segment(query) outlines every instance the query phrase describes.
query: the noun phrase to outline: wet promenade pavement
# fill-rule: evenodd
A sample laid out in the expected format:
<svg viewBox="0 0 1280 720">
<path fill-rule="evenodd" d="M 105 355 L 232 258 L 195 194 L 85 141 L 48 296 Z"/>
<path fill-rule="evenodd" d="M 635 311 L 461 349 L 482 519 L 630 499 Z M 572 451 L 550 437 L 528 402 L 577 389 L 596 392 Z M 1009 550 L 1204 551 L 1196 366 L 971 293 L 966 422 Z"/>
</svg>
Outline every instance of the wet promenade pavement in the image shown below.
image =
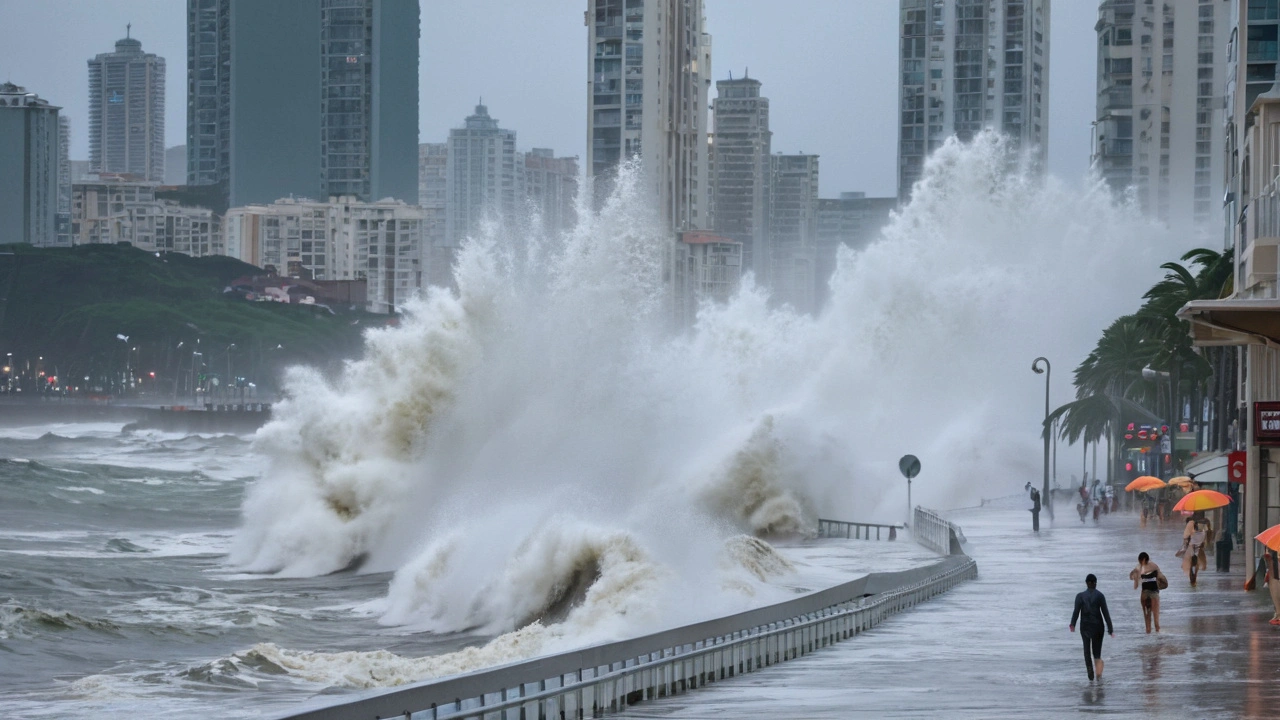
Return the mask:
<svg viewBox="0 0 1280 720">
<path fill-rule="evenodd" d="M 969 538 L 966 551 L 978 561 L 980 577 L 850 640 L 800 659 L 725 681 L 687 695 L 628 708 L 624 718 L 1056 718 L 1084 714 L 1152 718 L 1280 718 L 1280 628 L 1268 625 L 1273 610 L 1265 592 L 1243 592 L 1240 553 L 1233 554 L 1233 573 L 1220 575 L 1210 568 L 1192 589 L 1174 554 L 1181 542 L 1180 526 L 1139 528 L 1134 514 L 1104 516 L 1098 526 L 1080 524 L 1072 509 L 1060 512 L 1057 525 L 1034 536 L 1026 510 L 985 508 L 948 513 Z M 1074 598 L 1089 571 L 1097 575 L 1115 624 L 1116 637 L 1104 641 L 1105 673 L 1100 683 L 1087 680 L 1079 635 L 1067 631 Z M 1170 588 L 1162 593 L 1162 633 L 1145 635 L 1137 595 L 1127 575 L 1145 549 L 1169 576 Z"/>
</svg>

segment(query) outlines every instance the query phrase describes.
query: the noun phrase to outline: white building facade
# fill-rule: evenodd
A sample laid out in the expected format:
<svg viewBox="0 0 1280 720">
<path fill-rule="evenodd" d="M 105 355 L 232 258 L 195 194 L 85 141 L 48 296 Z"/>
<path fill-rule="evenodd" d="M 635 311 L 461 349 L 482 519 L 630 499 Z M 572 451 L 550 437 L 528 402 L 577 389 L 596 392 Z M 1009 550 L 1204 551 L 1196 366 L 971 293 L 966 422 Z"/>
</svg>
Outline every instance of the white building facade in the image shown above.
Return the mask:
<svg viewBox="0 0 1280 720">
<path fill-rule="evenodd" d="M 71 241 L 73 245 L 127 242 L 145 251 L 173 251 L 196 257 L 225 254 L 222 239 L 220 217 L 208 209 L 183 206 L 176 202 L 156 197 L 157 183 L 104 180 L 71 184 Z"/>
<path fill-rule="evenodd" d="M 952 135 L 965 142 L 987 127 L 1000 131 L 1029 153 L 1033 165 L 1043 170 L 1047 162 L 1050 36 L 1050 0 L 900 0 L 900 40 L 898 189 L 900 200 L 909 198 L 914 183 L 922 177 L 925 158 Z"/>
<path fill-rule="evenodd" d="M 325 203 L 308 200 L 284 199 L 270 205 L 253 205 L 230 209 L 224 222 L 226 253 L 243 261 L 288 276 L 314 280 L 366 280 L 368 310 L 372 312 L 394 312 L 424 286 L 423 240 L 427 217 L 421 208 L 398 201 L 361 202 L 350 196 L 342 196 Z"/>
<path fill-rule="evenodd" d="M 467 237 L 475 234 L 486 217 L 511 220 L 517 217 L 519 192 L 520 159 L 516 149 L 516 132 L 499 128 L 497 120 L 489 116 L 487 106 L 477 104 L 474 114 L 466 118 L 464 127 L 451 130 L 448 142 L 446 190 L 446 222 L 444 246 L 455 248 Z"/>
</svg>

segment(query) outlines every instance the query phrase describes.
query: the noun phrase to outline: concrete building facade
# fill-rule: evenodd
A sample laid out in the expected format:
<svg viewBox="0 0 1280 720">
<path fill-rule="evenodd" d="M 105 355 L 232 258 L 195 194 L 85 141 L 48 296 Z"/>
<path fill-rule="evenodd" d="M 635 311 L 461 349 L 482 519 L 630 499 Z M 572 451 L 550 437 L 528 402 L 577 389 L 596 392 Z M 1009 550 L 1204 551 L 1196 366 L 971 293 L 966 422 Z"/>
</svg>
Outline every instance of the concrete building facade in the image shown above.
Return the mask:
<svg viewBox="0 0 1280 720">
<path fill-rule="evenodd" d="M 426 275 L 425 284 L 443 287 L 451 287 L 454 249 L 446 243 L 446 233 L 447 219 L 446 212 L 448 153 L 448 143 L 424 143 L 419 145 L 419 194 L 418 205 L 424 210 L 424 263 Z"/>
<path fill-rule="evenodd" d="M 268 205 L 254 205 L 230 209 L 224 222 L 226 253 L 243 261 L 284 275 L 310 280 L 364 280 L 367 284 L 366 308 L 372 312 L 394 312 L 424 286 L 423 243 L 425 215 L 421 208 L 392 200 L 369 203 L 347 196 L 331 198 L 327 203 L 308 200 L 284 199 Z"/>
<path fill-rule="evenodd" d="M 872 241 L 889 221 L 891 213 L 898 205 L 898 198 L 868 197 L 862 192 L 842 192 L 840 197 L 819 199 L 817 206 L 816 253 L 816 299 L 819 307 L 829 298 L 829 283 L 835 270 L 838 251 L 842 245 L 855 250 L 863 248 Z"/>
<path fill-rule="evenodd" d="M 579 179 L 578 157 L 555 157 L 553 149 L 535 148 L 521 155 L 522 172 L 520 177 L 521 195 L 529 210 L 538 215 L 544 232 L 551 238 L 573 228 L 576 223 L 576 207 Z"/>
<path fill-rule="evenodd" d="M 188 183 L 203 185 L 226 183 L 229 204 L 267 203 L 286 196 L 315 197 L 350 193 L 364 201 L 389 197 L 412 202 L 417 198 L 417 129 L 419 6 L 414 0 L 293 0 L 287 3 L 263 3 L 252 0 L 188 0 Z"/>
<path fill-rule="evenodd" d="M 121 180 L 100 180 L 72 184 L 71 240 L 73 245 L 127 242 L 145 251 L 173 251 L 196 257 L 224 254 L 220 218 L 209 209 L 183 206 L 176 202 L 156 198 L 158 183 Z"/>
<path fill-rule="evenodd" d="M 813 312 L 816 308 L 816 279 L 819 177 L 818 155 L 791 155 L 775 154 L 770 157 L 769 228 L 772 248 L 769 273 L 771 294 L 777 303 L 789 305 L 798 312 Z"/>
<path fill-rule="evenodd" d="M 673 263 L 673 279 L 675 303 L 675 321 L 679 327 L 689 327 L 694 323 L 699 305 L 704 302 L 725 303 L 739 290 L 743 269 L 743 244 L 732 239 L 705 232 L 682 232 L 676 244 Z"/>
<path fill-rule="evenodd" d="M 154 54 L 143 52 L 141 41 L 128 37 L 117 41 L 113 52 L 99 54 L 88 62 L 89 90 L 89 139 L 91 172 L 129 175 L 138 181 L 162 182 L 164 178 L 165 148 L 164 143 L 165 80 L 165 59 Z"/>
<path fill-rule="evenodd" d="M 952 135 L 965 142 L 987 127 L 1004 133 L 1029 154 L 1034 166 L 1042 169 L 1047 165 L 1050 37 L 1050 0 L 900 0 L 900 36 L 898 198 L 908 200 L 913 186 L 922 176 L 925 158 Z"/>
<path fill-rule="evenodd" d="M 66 116 L 60 114 L 58 119 L 59 125 L 58 196 L 55 223 L 56 246 L 70 246 L 71 241 L 72 171 L 69 155 L 70 151 L 70 121 Z"/>
<path fill-rule="evenodd" d="M 743 269 L 752 271 L 759 282 L 768 283 L 770 266 L 769 223 L 768 219 L 772 133 L 769 129 L 769 100 L 761 95 L 761 81 L 745 78 L 716 81 L 717 95 L 713 109 L 714 124 L 713 159 L 711 166 L 713 225 L 717 234 L 742 243 Z"/>
<path fill-rule="evenodd" d="M 1219 160 L 1225 127 L 1219 115 L 1226 79 L 1222 60 L 1230 34 L 1229 5 L 1211 0 L 1167 0 L 1160 5 L 1104 0 L 1099 7 L 1098 36 L 1098 95 L 1093 164 L 1116 192 L 1132 191 L 1144 211 L 1173 225 L 1203 224 L 1219 220 L 1219 199 L 1224 181 L 1224 166 Z"/>
<path fill-rule="evenodd" d="M 588 32 L 587 173 L 592 177 L 597 207 L 613 189 L 613 178 L 623 162 L 639 158 L 643 181 L 641 185 L 665 227 L 675 232 L 709 228 L 709 189 L 707 149 L 707 103 L 711 72 L 711 37 L 705 30 L 703 0 L 590 0 L 585 17 Z"/>
<path fill-rule="evenodd" d="M 472 115 L 467 117 L 463 127 L 451 130 L 448 142 L 446 192 L 446 225 L 444 246 L 456 249 L 466 237 L 476 234 L 486 216 L 508 221 L 515 220 L 519 210 L 521 161 L 516 150 L 516 132 L 499 127 L 498 121 L 490 116 L 485 105 L 479 104 Z"/>
<path fill-rule="evenodd" d="M 59 169 L 62 163 L 59 149 L 63 140 L 60 130 L 60 109 L 22 87 L 7 82 L 0 85 L 0 242 L 24 242 L 39 246 L 58 245 Z"/>
</svg>

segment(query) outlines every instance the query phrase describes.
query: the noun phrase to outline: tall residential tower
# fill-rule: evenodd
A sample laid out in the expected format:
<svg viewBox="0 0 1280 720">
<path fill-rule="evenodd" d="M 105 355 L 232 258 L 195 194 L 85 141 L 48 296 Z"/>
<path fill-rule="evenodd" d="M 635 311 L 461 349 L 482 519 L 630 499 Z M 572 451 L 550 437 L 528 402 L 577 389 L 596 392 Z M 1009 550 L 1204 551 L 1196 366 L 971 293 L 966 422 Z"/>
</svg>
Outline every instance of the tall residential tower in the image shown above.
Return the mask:
<svg viewBox="0 0 1280 720">
<path fill-rule="evenodd" d="M 900 120 L 898 170 L 899 197 L 905 201 L 922 175 L 925 158 L 952 135 L 965 142 L 986 128 L 997 129 L 1030 153 L 1035 166 L 1043 168 L 1047 162 L 1050 35 L 1050 0 L 900 0 Z"/>
<path fill-rule="evenodd" d="M 742 244 L 743 269 L 752 271 L 759 282 L 768 283 L 770 265 L 768 208 L 769 204 L 771 139 L 769 127 L 769 100 L 761 95 L 761 81 L 745 77 L 716 81 L 717 97 L 714 104 L 714 155 L 711 169 L 714 192 L 714 228 L 719 235 L 730 238 Z"/>
<path fill-rule="evenodd" d="M 58 244 L 57 221 L 59 206 L 60 125 L 59 108 L 14 83 L 0 83 L 0 241 L 30 243 L 37 246 L 50 246 Z"/>
<path fill-rule="evenodd" d="M 1219 113 L 1226 79 L 1222 60 L 1231 30 L 1228 5 L 1212 0 L 1165 0 L 1160 5 L 1104 0 L 1099 6 L 1097 82 L 1098 95 L 1093 156 L 1094 165 L 1115 191 L 1133 190 L 1141 207 L 1157 218 L 1178 226 L 1221 219 L 1220 198 L 1224 181 L 1224 165 L 1219 159 L 1224 140 L 1224 124 Z"/>
<path fill-rule="evenodd" d="M 586 170 L 595 180 L 596 202 L 600 203 L 612 187 L 611 179 L 622 162 L 638 157 L 644 177 L 643 184 L 666 229 L 674 231 L 705 229 L 708 224 L 707 98 L 710 81 L 711 37 L 705 32 L 702 0 L 589 0 L 585 20 L 588 30 L 588 134 Z"/>
<path fill-rule="evenodd" d="M 127 37 L 116 42 L 114 52 L 100 54 L 88 62 L 89 84 L 89 138 L 91 171 L 99 173 L 126 174 L 138 180 L 162 182 L 164 170 L 165 59 L 143 51 L 141 42 L 128 36 L 127 27 Z"/>
<path fill-rule="evenodd" d="M 317 198 L 344 195 L 370 201 L 390 197 L 412 202 L 417 198 L 417 153 L 419 4 L 414 0 L 295 0 L 266 3 L 253 0 L 188 0 L 188 182 L 199 185 L 225 185 L 228 204 L 269 203 L 288 195 Z"/>
</svg>

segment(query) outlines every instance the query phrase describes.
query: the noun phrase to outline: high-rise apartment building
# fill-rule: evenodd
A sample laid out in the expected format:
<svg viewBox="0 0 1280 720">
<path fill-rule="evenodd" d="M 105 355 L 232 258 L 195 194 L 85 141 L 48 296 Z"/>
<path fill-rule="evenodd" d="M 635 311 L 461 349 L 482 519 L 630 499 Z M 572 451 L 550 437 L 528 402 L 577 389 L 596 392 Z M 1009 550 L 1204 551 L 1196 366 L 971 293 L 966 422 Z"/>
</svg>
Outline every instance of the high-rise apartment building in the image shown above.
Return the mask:
<svg viewBox="0 0 1280 720">
<path fill-rule="evenodd" d="M 69 118 L 61 114 L 58 119 L 59 125 L 59 151 L 57 175 L 58 179 L 58 197 L 55 222 L 56 242 L 58 246 L 71 246 L 72 170 L 69 156 L 70 150 L 70 125 Z"/>
<path fill-rule="evenodd" d="M 925 157 L 952 135 L 965 142 L 987 127 L 1003 132 L 1028 153 L 1040 169 L 1047 164 L 1050 34 L 1050 0 L 900 0 L 900 61 L 898 186 L 900 199 L 908 199 L 914 184 L 922 176 Z"/>
<path fill-rule="evenodd" d="M 447 161 L 445 246 L 456 247 L 467 237 L 476 233 L 487 216 L 513 222 L 518 213 L 519 183 L 518 154 L 516 150 L 516 132 L 499 127 L 498 121 L 489 115 L 487 106 L 476 105 L 474 114 L 466 118 L 464 126 L 450 131 Z"/>
<path fill-rule="evenodd" d="M 521 155 L 522 172 L 520 176 L 521 196 L 530 210 L 538 214 L 543 232 L 552 237 L 572 228 L 576 222 L 576 204 L 579 176 L 578 158 L 574 157 L 555 157 L 553 149 L 535 148 Z"/>
<path fill-rule="evenodd" d="M 1093 160 L 1096 168 L 1116 191 L 1133 191 L 1141 207 L 1153 216 L 1179 226 L 1219 219 L 1224 166 L 1219 160 L 1225 127 L 1219 114 L 1226 79 L 1222 59 L 1231 30 L 1228 20 L 1230 7 L 1216 0 L 1166 0 L 1159 5 L 1110 0 L 1104 0 L 1099 6 L 1097 79 L 1098 95 Z"/>
<path fill-rule="evenodd" d="M 713 109 L 714 124 L 713 157 L 711 168 L 714 213 L 713 222 L 716 233 L 742 243 L 743 269 L 752 271 L 759 282 L 768 283 L 770 258 L 768 216 L 772 133 L 769 129 L 769 100 L 761 95 L 761 81 L 744 77 L 716 82 L 717 94 Z"/>
<path fill-rule="evenodd" d="M 448 287 L 452 284 L 453 249 L 446 244 L 446 212 L 448 143 L 424 143 L 419 145 L 419 184 L 418 205 L 424 210 L 424 237 L 423 242 L 425 285 Z"/>
<path fill-rule="evenodd" d="M 73 245 L 126 242 L 146 251 L 173 251 L 196 257 L 224 253 L 219 215 L 208 209 L 184 206 L 176 202 L 156 197 L 157 183 L 111 180 L 73 183 L 71 227 Z"/>
<path fill-rule="evenodd" d="M 188 182 L 200 185 L 226 184 L 230 205 L 270 202 L 288 196 L 326 198 L 332 195 L 352 195 L 366 201 L 389 197 L 413 202 L 417 196 L 417 129 L 419 6 L 415 0 L 295 0 L 265 3 L 254 0 L 188 0 Z"/>
<path fill-rule="evenodd" d="M 588 28 L 588 133 L 586 171 L 593 177 L 597 205 L 612 188 L 611 178 L 623 162 L 638 157 L 644 178 L 641 186 L 657 208 L 661 222 L 670 230 L 692 230 L 708 228 L 707 100 L 711 73 L 711 37 L 706 33 L 702 0 L 590 0 L 584 19 Z"/>
<path fill-rule="evenodd" d="M 229 184 L 230 162 L 230 15 L 231 0 L 187 0 L 187 184 L 194 186 L 216 186 Z"/>
<path fill-rule="evenodd" d="M 856 250 L 864 247 L 871 242 L 888 222 L 891 214 L 898 204 L 897 197 L 867 197 L 864 192 L 842 192 L 839 198 L 818 199 L 817 210 L 816 251 L 816 300 L 820 307 L 829 296 L 829 282 L 836 268 L 837 254 L 842 245 Z"/>
<path fill-rule="evenodd" d="M 391 199 L 368 204 L 346 195 L 326 202 L 287 199 L 266 205 L 254 205 L 229 209 L 225 222 L 226 254 L 257 266 L 274 268 L 279 274 L 317 280 L 365 280 L 367 284 L 367 309 L 372 312 L 394 312 L 423 286 L 422 257 L 423 210 Z"/>
<path fill-rule="evenodd" d="M 0 84 L 0 238 L 4 242 L 24 242 L 39 246 L 52 246 L 58 244 L 57 217 L 59 207 L 60 127 L 59 108 L 14 84 L 7 82 Z"/>
<path fill-rule="evenodd" d="M 116 42 L 114 52 L 99 54 L 88 62 L 89 88 L 89 129 L 90 167 L 93 172 L 127 175 L 139 180 L 159 182 L 164 178 L 164 158 L 165 59 L 143 51 L 141 42 L 128 36 Z"/>
<path fill-rule="evenodd" d="M 817 216 L 819 185 L 819 159 L 817 155 L 791 155 L 775 154 L 770 157 L 769 232 L 772 246 L 769 272 L 771 295 L 778 303 L 789 305 L 798 312 L 813 312 L 816 308 L 816 262 Z"/>
</svg>

